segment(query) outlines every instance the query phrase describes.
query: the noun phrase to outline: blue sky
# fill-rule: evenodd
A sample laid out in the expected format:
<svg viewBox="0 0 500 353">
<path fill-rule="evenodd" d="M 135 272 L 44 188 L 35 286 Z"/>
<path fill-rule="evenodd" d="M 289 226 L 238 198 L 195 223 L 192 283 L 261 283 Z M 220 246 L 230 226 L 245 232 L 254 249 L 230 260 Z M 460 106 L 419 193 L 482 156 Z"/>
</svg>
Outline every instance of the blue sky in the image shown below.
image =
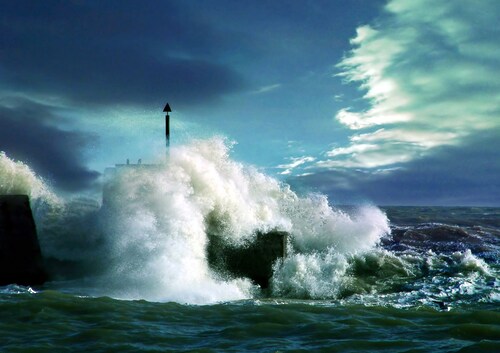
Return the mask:
<svg viewBox="0 0 500 353">
<path fill-rule="evenodd" d="M 325 192 L 336 203 L 371 201 L 378 204 L 419 205 L 500 205 L 498 148 L 500 119 L 500 3 L 495 0 L 426 0 L 234 1 L 8 1 L 0 0 L 0 148 L 13 158 L 24 161 L 61 191 L 79 192 L 96 187 L 103 168 L 129 159 L 154 162 L 164 151 L 162 106 L 168 101 L 172 107 L 172 145 L 188 143 L 192 139 L 222 135 L 235 142 L 233 157 L 291 184 L 297 190 Z"/>
</svg>

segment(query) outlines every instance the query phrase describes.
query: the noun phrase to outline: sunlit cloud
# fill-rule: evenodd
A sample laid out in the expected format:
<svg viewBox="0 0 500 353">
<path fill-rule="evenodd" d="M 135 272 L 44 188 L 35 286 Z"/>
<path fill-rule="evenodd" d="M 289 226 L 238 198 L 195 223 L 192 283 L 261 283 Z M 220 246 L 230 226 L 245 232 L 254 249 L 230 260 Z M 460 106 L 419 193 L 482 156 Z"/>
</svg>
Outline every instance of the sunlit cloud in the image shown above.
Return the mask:
<svg viewBox="0 0 500 353">
<path fill-rule="evenodd" d="M 369 105 L 364 111 L 346 107 L 336 114 L 336 121 L 354 131 L 348 146 L 337 147 L 325 153 L 323 158 L 315 162 L 315 166 L 328 169 L 343 168 L 383 168 L 390 171 L 402 164 L 431 155 L 437 148 L 445 146 L 460 146 L 466 138 L 480 134 L 485 131 L 497 130 L 500 126 L 500 32 L 498 24 L 499 2 L 492 0 L 485 0 L 473 5 L 467 0 L 448 1 L 444 0 L 390 0 L 386 6 L 384 14 L 372 25 L 359 27 L 355 38 L 351 40 L 353 48 L 337 66 L 341 71 L 340 75 L 347 83 L 356 83 L 364 92 L 364 98 Z"/>
<path fill-rule="evenodd" d="M 290 163 L 278 165 L 276 168 L 279 169 L 284 169 L 278 174 L 284 175 L 288 175 L 292 174 L 292 171 L 298 167 L 311 162 L 315 161 L 316 158 L 309 156 L 303 156 L 301 157 L 292 157 L 288 159 L 290 159 Z"/>
<path fill-rule="evenodd" d="M 332 157 L 344 155 L 355 155 L 358 153 L 362 153 L 368 151 L 377 149 L 377 146 L 372 144 L 355 144 L 357 145 L 352 145 L 348 147 L 343 147 L 335 148 L 327 153 L 327 156 Z"/>
</svg>

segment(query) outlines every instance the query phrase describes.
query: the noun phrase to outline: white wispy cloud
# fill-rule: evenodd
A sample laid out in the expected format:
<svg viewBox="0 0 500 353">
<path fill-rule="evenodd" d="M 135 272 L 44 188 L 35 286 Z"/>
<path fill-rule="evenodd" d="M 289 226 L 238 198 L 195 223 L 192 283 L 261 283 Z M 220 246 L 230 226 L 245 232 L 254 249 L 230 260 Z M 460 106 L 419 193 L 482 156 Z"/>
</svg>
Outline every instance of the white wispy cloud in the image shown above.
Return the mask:
<svg viewBox="0 0 500 353">
<path fill-rule="evenodd" d="M 358 27 L 356 36 L 351 42 L 353 48 L 337 66 L 342 70 L 341 75 L 346 81 L 358 84 L 365 92 L 364 97 L 369 104 L 369 108 L 360 112 L 346 107 L 336 114 L 337 121 L 353 130 L 349 145 L 335 148 L 325 153 L 325 158 L 316 162 L 316 166 L 323 168 L 383 168 L 389 170 L 396 165 L 430 155 L 437 147 L 454 145 L 459 146 L 467 138 L 475 134 L 500 128 L 500 30 L 498 20 L 500 2 L 493 0 L 481 0 L 473 4 L 467 0 L 390 0 L 385 8 L 385 13 L 372 25 Z"/>
<path fill-rule="evenodd" d="M 292 157 L 288 159 L 290 159 L 290 163 L 278 165 L 276 168 L 279 169 L 284 169 L 278 174 L 284 175 L 288 175 L 292 174 L 293 170 L 300 166 L 304 165 L 304 164 L 313 162 L 317 159 L 316 158 L 311 156 L 304 156 L 300 157 Z"/>
<path fill-rule="evenodd" d="M 251 93 L 256 94 L 260 94 L 269 92 L 277 89 L 281 87 L 282 86 L 280 83 L 276 83 L 276 84 L 267 85 L 259 88 Z"/>
</svg>

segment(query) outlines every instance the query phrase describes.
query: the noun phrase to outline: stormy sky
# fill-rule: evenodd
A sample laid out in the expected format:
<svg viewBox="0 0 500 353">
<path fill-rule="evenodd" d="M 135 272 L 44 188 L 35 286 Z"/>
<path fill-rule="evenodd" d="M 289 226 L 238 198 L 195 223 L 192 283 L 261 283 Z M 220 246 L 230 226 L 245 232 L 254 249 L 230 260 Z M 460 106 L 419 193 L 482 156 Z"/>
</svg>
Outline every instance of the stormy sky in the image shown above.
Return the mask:
<svg viewBox="0 0 500 353">
<path fill-rule="evenodd" d="M 495 0 L 417 0 L 360 0 L 262 1 L 88 1 L 0 1 L 0 149 L 12 158 L 24 161 L 57 188 L 66 191 L 82 191 L 94 186 L 105 167 L 130 159 L 154 162 L 164 151 L 162 107 L 168 101 L 172 107 L 172 144 L 183 144 L 192 139 L 220 135 L 236 142 L 232 157 L 255 166 L 301 190 L 322 191 L 334 202 L 344 203 L 369 201 L 380 204 L 431 205 L 500 205 L 499 164 L 500 112 L 500 3 Z"/>
</svg>

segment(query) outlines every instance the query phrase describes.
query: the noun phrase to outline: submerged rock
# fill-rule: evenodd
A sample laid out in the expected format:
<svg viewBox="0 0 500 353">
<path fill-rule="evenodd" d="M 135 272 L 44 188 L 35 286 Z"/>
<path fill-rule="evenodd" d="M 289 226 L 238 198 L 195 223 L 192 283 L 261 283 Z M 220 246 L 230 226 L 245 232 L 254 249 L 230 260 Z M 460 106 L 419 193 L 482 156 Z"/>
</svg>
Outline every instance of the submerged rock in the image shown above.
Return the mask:
<svg viewBox="0 0 500 353">
<path fill-rule="evenodd" d="M 46 279 L 46 274 L 43 268 L 42 261 L 42 257 L 37 235 L 35 224 L 30 205 L 28 196 L 24 195 L 0 195 L 0 285 L 16 284 L 23 285 L 38 285 L 44 283 Z"/>
</svg>

